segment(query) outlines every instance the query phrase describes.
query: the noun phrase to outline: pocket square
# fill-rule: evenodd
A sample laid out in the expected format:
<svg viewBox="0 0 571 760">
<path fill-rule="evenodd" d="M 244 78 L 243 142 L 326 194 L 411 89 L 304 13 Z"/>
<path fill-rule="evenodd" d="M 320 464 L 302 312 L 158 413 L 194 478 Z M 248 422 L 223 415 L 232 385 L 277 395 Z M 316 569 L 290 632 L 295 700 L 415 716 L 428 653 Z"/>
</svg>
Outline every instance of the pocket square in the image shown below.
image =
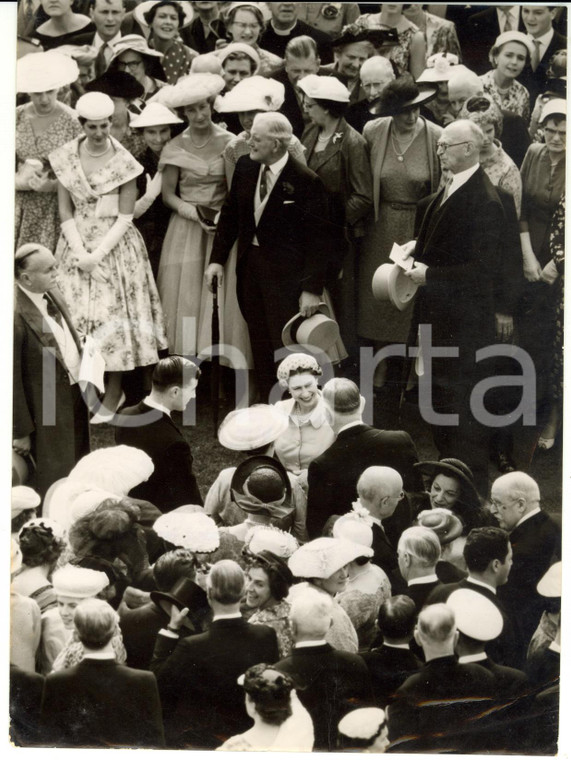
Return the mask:
<svg viewBox="0 0 571 760">
<path fill-rule="evenodd" d="M 288 205 L 293 204 L 296 202 L 292 200 L 284 200 L 284 205 Z"/>
</svg>

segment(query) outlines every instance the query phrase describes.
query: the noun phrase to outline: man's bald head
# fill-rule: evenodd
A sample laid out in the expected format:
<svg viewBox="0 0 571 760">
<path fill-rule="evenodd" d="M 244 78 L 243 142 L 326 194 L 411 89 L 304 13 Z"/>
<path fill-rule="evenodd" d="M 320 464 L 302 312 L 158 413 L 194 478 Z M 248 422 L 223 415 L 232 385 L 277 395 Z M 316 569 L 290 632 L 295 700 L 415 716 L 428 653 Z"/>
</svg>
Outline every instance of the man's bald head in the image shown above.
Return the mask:
<svg viewBox="0 0 571 760">
<path fill-rule="evenodd" d="M 470 98 L 474 96 L 483 94 L 483 85 L 481 80 L 475 73 L 464 67 L 457 71 L 453 67 L 448 84 L 448 96 L 450 101 L 450 105 L 453 115 L 457 116 L 465 102 Z"/>
<path fill-rule="evenodd" d="M 453 610 L 445 604 L 432 604 L 424 608 L 419 614 L 417 628 L 421 638 L 427 642 L 435 644 L 439 644 L 453 640 L 456 631 L 455 618 Z"/>
<path fill-rule="evenodd" d="M 438 153 L 442 170 L 455 174 L 465 171 L 478 164 L 479 164 L 480 154 L 485 138 L 481 128 L 470 120 L 461 119 L 452 123 L 444 129 L 438 141 Z"/>
<path fill-rule="evenodd" d="M 393 468 L 382 466 L 372 466 L 363 471 L 357 483 L 357 492 L 362 501 L 369 502 L 374 502 L 383 497 L 400 494 L 403 488 L 403 480 L 399 473 Z"/>
<path fill-rule="evenodd" d="M 535 480 L 525 473 L 517 471 L 503 475 L 496 479 L 492 485 L 491 492 L 492 511 L 498 519 L 501 527 L 508 531 L 513 530 L 522 518 L 527 514 L 538 507 L 540 502 L 540 490 Z"/>
</svg>

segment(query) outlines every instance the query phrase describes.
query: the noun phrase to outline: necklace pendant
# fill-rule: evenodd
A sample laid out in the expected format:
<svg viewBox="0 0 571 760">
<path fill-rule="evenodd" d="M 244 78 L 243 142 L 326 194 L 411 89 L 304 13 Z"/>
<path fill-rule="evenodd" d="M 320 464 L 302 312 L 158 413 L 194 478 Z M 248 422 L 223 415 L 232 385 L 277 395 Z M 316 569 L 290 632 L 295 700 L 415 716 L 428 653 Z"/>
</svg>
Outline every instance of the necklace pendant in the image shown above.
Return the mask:
<svg viewBox="0 0 571 760">
<path fill-rule="evenodd" d="M 398 161 L 402 163 L 403 161 L 404 163 L 404 156 L 400 155 L 398 156 L 397 157 Z"/>
</svg>

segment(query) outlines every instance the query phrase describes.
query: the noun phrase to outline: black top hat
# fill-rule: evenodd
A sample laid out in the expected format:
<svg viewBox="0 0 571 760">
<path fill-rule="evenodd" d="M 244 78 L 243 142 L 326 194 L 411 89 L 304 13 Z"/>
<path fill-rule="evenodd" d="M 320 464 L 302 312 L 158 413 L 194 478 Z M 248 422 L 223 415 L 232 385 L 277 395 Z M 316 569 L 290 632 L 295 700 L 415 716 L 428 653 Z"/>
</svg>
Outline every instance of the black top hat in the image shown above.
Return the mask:
<svg viewBox="0 0 571 760">
<path fill-rule="evenodd" d="M 126 72 L 108 70 L 98 78 L 88 83 L 85 87 L 86 92 L 101 92 L 111 97 L 123 98 L 129 100 L 133 100 L 142 97 L 144 93 L 144 86 L 139 82 L 130 74 Z"/>
<path fill-rule="evenodd" d="M 171 611 L 173 605 L 180 610 L 186 607 L 190 610 L 182 624 L 194 629 L 197 618 L 204 617 L 206 612 L 209 608 L 208 599 L 205 591 L 194 582 L 187 578 L 180 578 L 174 585 L 170 592 L 156 591 L 152 591 L 150 595 L 152 601 L 170 617 Z"/>
</svg>

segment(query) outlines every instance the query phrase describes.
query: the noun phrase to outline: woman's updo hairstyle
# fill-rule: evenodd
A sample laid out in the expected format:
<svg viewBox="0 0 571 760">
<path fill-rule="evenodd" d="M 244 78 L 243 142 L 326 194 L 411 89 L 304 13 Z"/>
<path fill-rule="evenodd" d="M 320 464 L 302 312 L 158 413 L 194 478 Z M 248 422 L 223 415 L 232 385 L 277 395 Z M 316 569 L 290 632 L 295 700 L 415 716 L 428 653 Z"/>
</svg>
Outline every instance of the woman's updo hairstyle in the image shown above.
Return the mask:
<svg viewBox="0 0 571 760">
<path fill-rule="evenodd" d="M 293 353 L 285 358 L 280 364 L 277 371 L 277 376 L 280 387 L 287 389 L 289 378 L 297 374 L 310 373 L 317 377 L 322 376 L 322 370 L 315 358 L 306 354 L 300 353 Z"/>
<path fill-rule="evenodd" d="M 503 127 L 503 116 L 501 110 L 493 99 L 485 95 L 479 95 L 470 98 L 465 102 L 457 119 L 467 119 L 477 124 L 482 129 L 491 124 L 494 128 L 495 137 L 499 139 L 502 133 Z"/>
<path fill-rule="evenodd" d="M 54 565 L 63 552 L 66 546 L 66 542 L 63 538 L 56 536 L 52 528 L 46 523 L 34 521 L 32 525 L 24 525 L 21 530 L 19 536 L 19 543 L 22 554 L 23 564 L 29 568 L 45 565 Z"/>
<path fill-rule="evenodd" d="M 290 694 L 295 685 L 290 677 L 281 673 L 264 663 L 249 668 L 244 675 L 243 688 L 254 704 L 257 711 L 263 721 L 271 725 L 279 726 L 292 715 Z"/>
</svg>

